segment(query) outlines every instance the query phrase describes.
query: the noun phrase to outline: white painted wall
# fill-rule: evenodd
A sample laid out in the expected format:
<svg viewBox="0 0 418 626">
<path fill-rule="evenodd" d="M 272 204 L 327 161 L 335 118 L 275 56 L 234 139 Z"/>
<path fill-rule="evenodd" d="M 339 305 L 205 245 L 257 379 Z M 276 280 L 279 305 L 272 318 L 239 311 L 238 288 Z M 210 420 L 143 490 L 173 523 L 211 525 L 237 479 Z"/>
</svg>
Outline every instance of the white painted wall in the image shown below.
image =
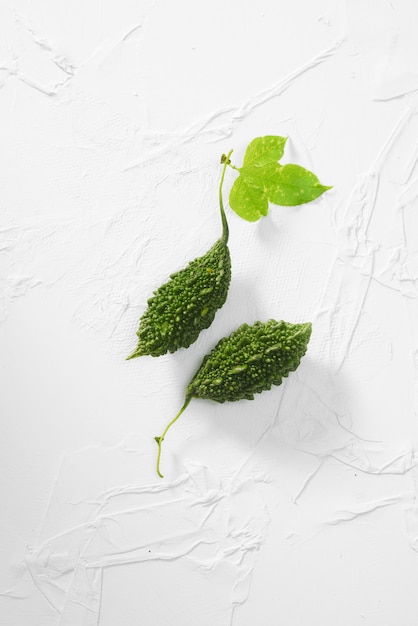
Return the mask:
<svg viewBox="0 0 418 626">
<path fill-rule="evenodd" d="M 0 311 L 1 407 L 0 624 L 6 626 L 254 626 L 414 626 L 418 623 L 417 390 L 418 346 L 418 77 L 417 4 L 412 0 L 325 0 L 210 2 L 139 0 L 72 2 L 16 0 L 0 4 Z M 314 203 L 296 208 L 271 207 L 269 217 L 250 225 L 228 210 L 233 277 L 228 300 L 211 326 L 190 349 L 156 359 L 123 360 L 135 345 L 135 332 L 147 298 L 171 273 L 211 247 L 220 232 L 217 197 L 220 155 L 233 147 L 237 165 L 252 138 L 266 134 L 289 135 L 285 160 L 306 166 L 334 189 Z M 195 400 L 167 436 L 162 461 L 166 478 L 160 481 L 154 471 L 156 447 L 153 439 L 182 405 L 184 390 L 204 354 L 241 323 L 272 318 L 314 323 L 308 355 L 285 384 L 250 401 L 225 405 Z M 229 170 L 225 185 L 227 193 L 235 177 Z"/>
</svg>

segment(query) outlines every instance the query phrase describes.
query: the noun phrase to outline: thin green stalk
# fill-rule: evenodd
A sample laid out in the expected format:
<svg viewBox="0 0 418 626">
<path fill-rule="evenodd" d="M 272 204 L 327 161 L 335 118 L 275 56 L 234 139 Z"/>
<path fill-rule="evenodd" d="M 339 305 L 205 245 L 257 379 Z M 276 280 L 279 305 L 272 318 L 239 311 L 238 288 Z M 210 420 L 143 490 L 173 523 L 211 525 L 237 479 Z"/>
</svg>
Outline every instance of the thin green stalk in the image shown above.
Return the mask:
<svg viewBox="0 0 418 626">
<path fill-rule="evenodd" d="M 161 474 L 160 469 L 161 446 L 165 436 L 170 427 L 173 425 L 182 414 L 189 404 L 192 398 L 190 394 L 186 399 L 184 404 L 177 415 L 171 420 L 164 430 L 161 436 L 154 438 L 157 443 L 158 447 L 158 452 L 156 466 L 156 470 L 158 475 L 162 478 L 165 477 Z"/>
<path fill-rule="evenodd" d="M 230 157 L 233 151 L 231 149 L 227 155 L 222 155 L 221 162 L 223 166 L 219 187 L 219 200 L 220 208 L 223 230 L 222 235 L 222 239 L 226 245 L 228 241 L 229 235 L 229 229 L 225 213 L 222 194 L 222 190 L 226 169 L 229 164 L 230 166 Z"/>
</svg>

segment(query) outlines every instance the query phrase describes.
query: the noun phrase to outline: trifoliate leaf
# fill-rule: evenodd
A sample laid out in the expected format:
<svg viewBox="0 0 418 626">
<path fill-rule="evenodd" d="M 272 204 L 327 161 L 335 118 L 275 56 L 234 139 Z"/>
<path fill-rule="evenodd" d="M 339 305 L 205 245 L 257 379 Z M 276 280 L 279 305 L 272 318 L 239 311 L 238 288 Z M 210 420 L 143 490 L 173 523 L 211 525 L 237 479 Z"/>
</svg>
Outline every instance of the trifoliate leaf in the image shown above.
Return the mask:
<svg viewBox="0 0 418 626">
<path fill-rule="evenodd" d="M 282 158 L 287 138 L 278 136 L 265 136 L 254 139 L 248 146 L 244 158 L 243 166 L 256 165 L 264 165 L 271 162 L 277 162 Z"/>
<path fill-rule="evenodd" d="M 256 221 L 263 215 L 267 215 L 268 209 L 268 202 L 284 206 L 294 206 L 306 203 L 315 199 L 331 187 L 322 185 L 315 174 L 298 165 L 292 164 L 282 165 L 277 162 L 283 155 L 286 139 L 278 136 L 267 136 L 254 139 L 249 145 L 245 154 L 243 166 L 239 168 L 232 166 L 239 171 L 240 176 L 235 182 L 230 193 L 230 206 L 239 215 L 249 221 Z"/>
<path fill-rule="evenodd" d="M 267 215 L 268 209 L 268 200 L 267 193 L 261 189 L 247 181 L 241 176 L 235 180 L 230 193 L 229 202 L 230 206 L 239 216 L 248 221 L 255 222 L 262 216 Z"/>
</svg>

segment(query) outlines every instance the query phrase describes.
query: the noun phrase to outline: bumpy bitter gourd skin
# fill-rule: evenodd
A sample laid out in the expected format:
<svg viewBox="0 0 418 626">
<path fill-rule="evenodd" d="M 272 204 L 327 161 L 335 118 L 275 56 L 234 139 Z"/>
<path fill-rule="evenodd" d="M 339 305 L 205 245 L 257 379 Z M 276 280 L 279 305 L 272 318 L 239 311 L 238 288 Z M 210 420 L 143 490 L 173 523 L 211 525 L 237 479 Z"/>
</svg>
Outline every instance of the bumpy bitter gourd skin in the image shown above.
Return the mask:
<svg viewBox="0 0 418 626">
<path fill-rule="evenodd" d="M 186 389 L 186 400 L 193 397 L 213 400 L 217 402 L 236 401 L 243 399 L 254 399 L 254 394 L 271 389 L 271 385 L 281 385 L 283 377 L 287 377 L 290 372 L 296 370 L 302 358 L 306 352 L 312 328 L 310 323 L 300 324 L 292 324 L 282 321 L 269 320 L 265 323 L 257 322 L 252 326 L 243 324 L 229 336 L 219 341 L 210 354 L 205 357 L 199 369 Z"/>
<path fill-rule="evenodd" d="M 138 332 L 138 346 L 128 359 L 144 355 L 159 356 L 169 352 L 173 353 L 181 347 L 187 348 L 197 339 L 201 331 L 209 327 L 213 320 L 218 309 L 225 303 L 231 279 L 231 262 L 226 237 L 221 237 L 204 256 L 195 259 L 185 268 L 171 275 L 170 280 L 161 286 L 148 301 L 148 308 L 141 317 Z"/>
<path fill-rule="evenodd" d="M 245 399 L 254 400 L 254 394 L 271 389 L 272 385 L 281 385 L 283 377 L 287 377 L 290 372 L 296 370 L 306 352 L 312 329 L 311 323 L 293 324 L 282 321 L 271 320 L 264 323 L 258 321 L 252 326 L 244 324 L 226 338 L 220 340 L 213 350 L 203 360 L 200 367 L 187 387 L 184 404 L 178 413 L 165 428 L 161 436 L 155 437 L 158 447 L 158 452 L 156 469 L 159 476 L 163 477 L 160 471 L 161 446 L 168 431 L 186 409 L 193 398 L 210 399 L 220 403 Z"/>
</svg>

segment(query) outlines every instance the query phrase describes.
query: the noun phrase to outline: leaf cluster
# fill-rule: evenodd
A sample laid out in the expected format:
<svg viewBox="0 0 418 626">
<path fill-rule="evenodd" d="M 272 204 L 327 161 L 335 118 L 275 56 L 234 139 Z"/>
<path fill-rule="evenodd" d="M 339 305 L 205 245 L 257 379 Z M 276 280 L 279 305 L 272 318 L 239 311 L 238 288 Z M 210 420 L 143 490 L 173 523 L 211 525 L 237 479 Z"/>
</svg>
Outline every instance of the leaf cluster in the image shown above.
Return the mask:
<svg viewBox="0 0 418 626">
<path fill-rule="evenodd" d="M 288 164 L 282 165 L 278 162 L 283 156 L 287 138 L 278 136 L 265 136 L 254 139 L 247 148 L 241 168 L 233 168 L 239 172 L 239 176 L 235 181 L 230 192 L 229 201 L 230 207 L 242 218 L 250 222 L 254 222 L 267 215 L 269 203 L 284 206 L 295 206 L 307 203 L 317 198 L 332 187 L 322 185 L 315 174 L 297 164 Z"/>
</svg>

